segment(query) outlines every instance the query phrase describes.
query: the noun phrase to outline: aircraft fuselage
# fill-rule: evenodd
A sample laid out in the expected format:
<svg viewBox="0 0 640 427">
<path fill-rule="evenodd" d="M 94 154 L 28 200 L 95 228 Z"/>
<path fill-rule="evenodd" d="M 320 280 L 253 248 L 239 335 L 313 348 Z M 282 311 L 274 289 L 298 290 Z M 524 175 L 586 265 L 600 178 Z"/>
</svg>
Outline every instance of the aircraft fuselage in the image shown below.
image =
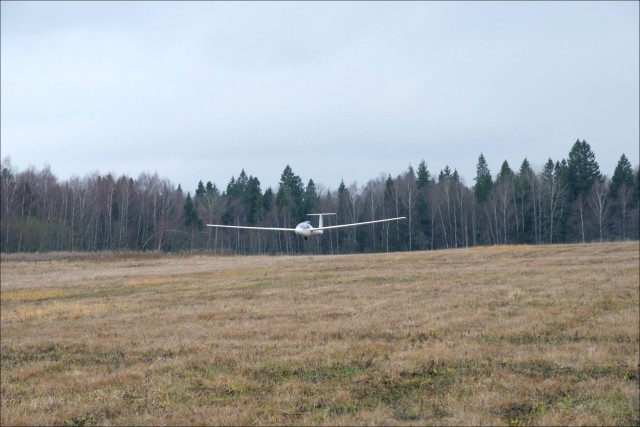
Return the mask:
<svg viewBox="0 0 640 427">
<path fill-rule="evenodd" d="M 309 236 L 323 235 L 323 230 L 314 229 L 311 225 L 309 221 L 304 222 L 300 223 L 296 226 L 295 230 L 295 234 L 300 237 L 302 237 L 306 240 Z"/>
</svg>

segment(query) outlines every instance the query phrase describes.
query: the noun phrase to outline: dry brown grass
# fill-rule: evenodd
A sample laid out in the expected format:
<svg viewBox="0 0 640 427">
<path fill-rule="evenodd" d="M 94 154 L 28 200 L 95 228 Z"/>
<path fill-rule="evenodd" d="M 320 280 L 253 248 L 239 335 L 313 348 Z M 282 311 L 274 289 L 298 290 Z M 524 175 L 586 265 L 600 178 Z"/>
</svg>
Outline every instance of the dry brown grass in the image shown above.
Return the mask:
<svg viewBox="0 0 640 427">
<path fill-rule="evenodd" d="M 144 424 L 238 424 L 529 425 L 534 424 L 631 425 L 640 423 L 638 385 L 639 339 L 639 242 L 607 244 L 552 246 L 509 246 L 429 252 L 368 255 L 275 257 L 147 256 L 76 257 L 72 254 L 36 258 L 3 256 L 1 272 L 1 424 L 139 425 Z"/>
</svg>

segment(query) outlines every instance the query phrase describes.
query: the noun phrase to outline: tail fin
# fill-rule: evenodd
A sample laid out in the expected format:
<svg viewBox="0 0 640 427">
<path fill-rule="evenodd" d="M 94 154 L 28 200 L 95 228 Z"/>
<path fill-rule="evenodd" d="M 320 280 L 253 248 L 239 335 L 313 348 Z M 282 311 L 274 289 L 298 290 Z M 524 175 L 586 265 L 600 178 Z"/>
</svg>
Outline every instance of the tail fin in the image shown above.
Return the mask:
<svg viewBox="0 0 640 427">
<path fill-rule="evenodd" d="M 322 228 L 323 226 L 323 215 L 336 215 L 336 213 L 318 213 L 314 214 L 308 214 L 308 216 L 318 216 L 319 218 L 319 223 L 318 228 Z"/>
</svg>

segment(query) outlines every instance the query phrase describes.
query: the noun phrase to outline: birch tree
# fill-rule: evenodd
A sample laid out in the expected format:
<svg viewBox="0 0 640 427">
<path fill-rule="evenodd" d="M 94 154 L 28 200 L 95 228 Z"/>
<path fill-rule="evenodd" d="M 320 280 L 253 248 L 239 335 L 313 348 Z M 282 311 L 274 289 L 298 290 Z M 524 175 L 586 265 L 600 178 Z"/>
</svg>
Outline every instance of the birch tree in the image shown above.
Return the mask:
<svg viewBox="0 0 640 427">
<path fill-rule="evenodd" d="M 606 179 L 597 179 L 594 183 L 591 190 L 588 201 L 591 208 L 597 221 L 598 229 L 598 240 L 602 243 L 604 235 L 604 224 L 609 206 L 608 201 L 608 183 Z"/>
<path fill-rule="evenodd" d="M 1 223 L 2 227 L 0 235 L 3 242 L 1 252 L 15 251 L 17 249 L 10 244 L 13 215 L 15 207 L 14 203 L 16 196 L 17 185 L 16 178 L 16 169 L 12 166 L 10 158 L 6 157 L 0 165 L 0 190 L 2 193 L 0 198 L 2 206 L 0 225 Z"/>
</svg>

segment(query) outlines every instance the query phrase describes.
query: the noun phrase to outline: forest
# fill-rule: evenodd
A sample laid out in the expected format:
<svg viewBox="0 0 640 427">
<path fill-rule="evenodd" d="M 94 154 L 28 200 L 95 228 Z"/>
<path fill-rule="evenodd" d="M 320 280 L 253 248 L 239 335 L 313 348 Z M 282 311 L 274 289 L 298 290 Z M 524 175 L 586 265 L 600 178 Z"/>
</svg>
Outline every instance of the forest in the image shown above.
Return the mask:
<svg viewBox="0 0 640 427">
<path fill-rule="evenodd" d="M 640 173 L 622 153 L 612 176 L 602 174 L 590 145 L 577 139 L 564 160 L 548 159 L 541 171 L 534 171 L 526 157 L 515 171 L 505 160 L 494 178 L 483 155 L 479 155 L 473 186 L 464 185 L 457 171 L 447 166 L 434 175 L 424 160 L 396 176 L 382 175 L 362 185 L 341 183 L 337 190 L 318 188 L 311 178 L 307 183 L 287 165 L 284 169 L 277 189 L 262 189 L 259 179 L 242 171 L 222 188 L 209 181 L 200 181 L 196 189 L 185 190 L 157 174 L 143 173 L 136 177 L 90 174 L 82 178 L 74 177 L 67 181 L 58 180 L 48 165 L 39 171 L 32 167 L 18 172 L 7 156 L 0 165 L 1 195 L 0 239 L 2 252 L 95 251 L 203 251 L 227 254 L 331 254 L 429 250 L 487 245 L 569 243 L 603 241 L 638 240 L 640 236 Z M 231 230 L 206 227 L 207 223 L 272 227 L 293 227 L 313 212 L 336 212 L 324 225 L 406 216 L 407 220 L 330 231 L 320 238 L 306 241 L 286 232 Z"/>
</svg>

